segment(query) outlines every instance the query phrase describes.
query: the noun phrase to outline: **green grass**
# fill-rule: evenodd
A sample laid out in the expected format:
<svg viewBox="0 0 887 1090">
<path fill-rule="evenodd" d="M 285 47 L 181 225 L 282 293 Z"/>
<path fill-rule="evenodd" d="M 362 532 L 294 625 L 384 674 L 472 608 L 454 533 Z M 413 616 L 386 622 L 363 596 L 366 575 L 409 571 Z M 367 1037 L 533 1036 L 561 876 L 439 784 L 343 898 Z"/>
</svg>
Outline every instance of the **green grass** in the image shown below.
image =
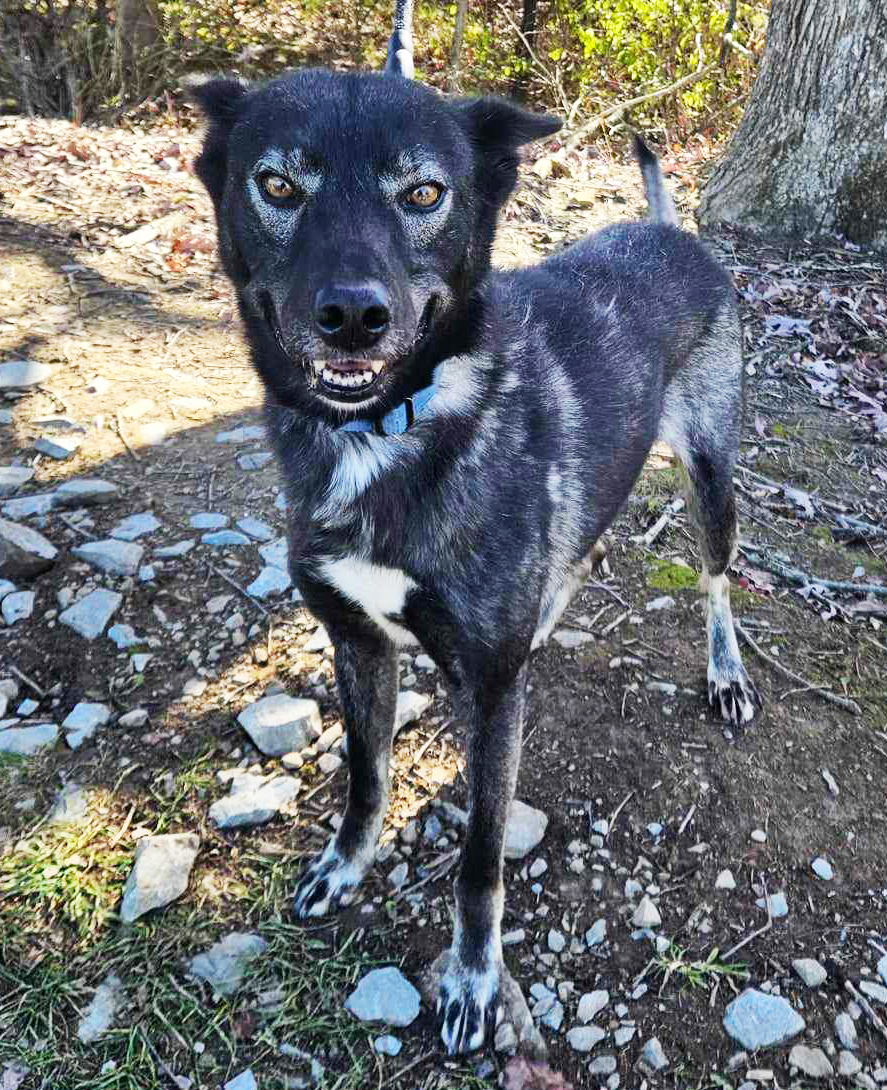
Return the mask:
<svg viewBox="0 0 887 1090">
<path fill-rule="evenodd" d="M 646 581 L 649 587 L 669 592 L 690 589 L 698 589 L 699 575 L 694 569 L 661 558 L 651 561 L 646 570 Z"/>
<path fill-rule="evenodd" d="M 745 980 L 749 977 L 747 966 L 740 962 L 726 963 L 718 959 L 719 949 L 715 947 L 704 960 L 690 960 L 687 955 L 689 951 L 672 943 L 669 948 L 656 958 L 655 965 L 656 971 L 664 976 L 664 984 L 673 977 L 679 978 L 683 985 L 692 988 L 709 987 L 718 980 L 726 978 Z"/>
</svg>

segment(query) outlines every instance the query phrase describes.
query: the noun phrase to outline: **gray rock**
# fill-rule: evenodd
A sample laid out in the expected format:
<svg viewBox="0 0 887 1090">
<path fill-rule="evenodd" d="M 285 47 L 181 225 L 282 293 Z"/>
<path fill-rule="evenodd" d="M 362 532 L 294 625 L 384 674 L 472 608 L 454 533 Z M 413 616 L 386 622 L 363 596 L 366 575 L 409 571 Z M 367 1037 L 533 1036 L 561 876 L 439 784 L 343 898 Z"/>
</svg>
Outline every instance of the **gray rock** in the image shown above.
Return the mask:
<svg viewBox="0 0 887 1090">
<path fill-rule="evenodd" d="M 858 1047 L 858 1037 L 854 1021 L 848 1013 L 842 1012 L 835 1017 L 835 1032 L 839 1042 L 845 1050 L 856 1050 Z"/>
<path fill-rule="evenodd" d="M 580 998 L 577 1011 L 577 1017 L 584 1023 L 591 1022 L 597 1014 L 609 1004 L 610 998 L 609 992 L 605 990 L 597 990 L 586 994 Z"/>
<path fill-rule="evenodd" d="M 326 775 L 332 774 L 342 766 L 343 762 L 343 758 L 336 754 L 327 752 L 320 755 L 317 762 L 318 767 L 321 772 Z"/>
<path fill-rule="evenodd" d="M 887 984 L 887 954 L 885 954 L 879 961 L 877 965 L 877 972 L 885 984 Z"/>
<path fill-rule="evenodd" d="M 562 1004 L 559 1000 L 555 1000 L 547 1011 L 541 1016 L 540 1023 L 556 1033 L 559 1032 L 564 1020 L 564 1009 Z M 598 1027 L 587 1027 L 591 1029 L 595 1029 Z"/>
<path fill-rule="evenodd" d="M 543 812 L 528 805 L 515 798 L 512 803 L 506 828 L 505 841 L 505 858 L 511 860 L 522 859 L 540 843 L 544 836 L 548 825 L 548 818 Z"/>
<path fill-rule="evenodd" d="M 630 1042 L 636 1034 L 636 1026 L 632 1025 L 618 1027 L 614 1033 L 614 1042 L 617 1048 L 623 1047 Z"/>
<path fill-rule="evenodd" d="M 117 623 L 108 628 L 107 637 L 112 640 L 118 649 L 126 649 L 146 642 L 145 638 L 138 636 L 130 625 Z"/>
<path fill-rule="evenodd" d="M 555 929 L 550 929 L 548 933 L 547 940 L 548 949 L 553 953 L 558 954 L 562 953 L 566 946 L 566 939 L 562 932 Z"/>
<path fill-rule="evenodd" d="M 217 433 L 215 439 L 218 444 L 227 443 L 236 444 L 264 439 L 265 435 L 265 429 L 261 426 L 242 426 L 231 430 Z"/>
<path fill-rule="evenodd" d="M 213 803 L 209 808 L 209 818 L 220 828 L 226 829 L 261 824 L 273 818 L 284 805 L 291 802 L 297 797 L 301 784 L 299 778 L 283 775 L 268 777 L 244 772 L 232 777 L 230 793 Z"/>
<path fill-rule="evenodd" d="M 243 710 L 238 717 L 238 721 L 262 753 L 271 756 L 281 756 L 292 751 L 301 749 L 321 735 L 322 725 L 319 708 L 316 701 L 289 697 L 286 693 L 262 698 Z"/>
<path fill-rule="evenodd" d="M 501 941 L 503 946 L 515 945 L 523 942 L 527 936 L 523 928 L 519 928 L 504 933 L 501 937 Z"/>
<path fill-rule="evenodd" d="M 467 811 L 448 801 L 441 801 L 438 807 L 438 812 L 445 823 L 456 828 L 467 828 L 468 816 Z"/>
<path fill-rule="evenodd" d="M 111 973 L 98 987 L 83 1017 L 78 1024 L 77 1035 L 82 1044 L 91 1044 L 111 1028 L 114 1017 L 123 1000 L 121 979 Z"/>
<path fill-rule="evenodd" d="M 138 578 L 140 582 L 150 582 L 155 579 L 156 571 L 153 564 L 145 564 L 139 567 Z"/>
<path fill-rule="evenodd" d="M 510 1022 L 502 1021 L 496 1030 L 494 1040 L 494 1050 L 497 1052 L 513 1052 L 517 1046 L 517 1035 L 514 1027 Z"/>
<path fill-rule="evenodd" d="M 53 493 L 40 493 L 10 500 L 2 505 L 2 515 L 14 521 L 26 518 L 48 514 L 55 506 Z"/>
<path fill-rule="evenodd" d="M 589 632 L 573 629 L 556 629 L 552 635 L 552 639 L 560 646 L 565 649 L 574 649 L 595 640 L 594 634 Z"/>
<path fill-rule="evenodd" d="M 238 531 L 228 530 L 221 530 L 202 534 L 201 538 L 201 542 L 212 547 L 220 548 L 225 547 L 241 546 L 250 544 L 250 539 L 244 534 Z"/>
<path fill-rule="evenodd" d="M 59 730 L 55 724 L 46 723 L 31 726 L 0 729 L 0 753 L 22 756 L 29 756 L 33 755 L 43 748 L 54 744 L 58 738 Z"/>
<path fill-rule="evenodd" d="M 813 988 L 819 988 L 827 978 L 827 971 L 817 960 L 810 958 L 793 959 L 792 965 L 796 973 L 806 986 Z"/>
<path fill-rule="evenodd" d="M 267 565 L 262 569 L 257 577 L 245 588 L 248 594 L 260 600 L 264 600 L 284 593 L 291 587 L 292 581 L 289 572 L 283 569 Z"/>
<path fill-rule="evenodd" d="M 127 517 L 113 527 L 110 531 L 110 537 L 129 542 L 154 531 L 160 528 L 161 522 L 149 511 L 145 511 Z"/>
<path fill-rule="evenodd" d="M 58 620 L 88 640 L 93 640 L 103 632 L 106 626 L 122 602 L 122 595 L 100 587 L 90 593 L 59 615 Z"/>
<path fill-rule="evenodd" d="M 109 482 L 99 479 L 73 479 L 65 482 L 57 487 L 53 493 L 55 506 L 63 508 L 72 508 L 90 506 L 109 503 L 115 499 L 119 492 L 118 486 Z"/>
<path fill-rule="evenodd" d="M 149 911 L 167 905 L 185 892 L 193 865 L 200 847 L 200 839 L 195 833 L 167 834 L 146 837 L 136 842 L 135 861 L 124 888 L 120 917 L 124 923 L 131 923 Z"/>
<path fill-rule="evenodd" d="M 432 814 L 427 819 L 424 825 L 423 832 L 423 839 L 429 843 L 435 843 L 443 834 L 443 827 L 439 819 L 436 814 Z"/>
<path fill-rule="evenodd" d="M 135 576 L 144 554 L 144 546 L 111 538 L 98 541 L 91 541 L 75 547 L 71 550 L 74 555 L 86 561 L 99 570 L 108 574 L 119 576 Z"/>
<path fill-rule="evenodd" d="M 869 981 L 862 981 L 859 985 L 859 990 L 869 997 L 879 1003 L 887 1005 L 887 988 L 879 984 Z"/>
<path fill-rule="evenodd" d="M 74 823 L 85 817 L 88 811 L 88 795 L 84 788 L 73 782 L 69 782 L 58 792 L 48 819 L 50 824 L 65 825 Z"/>
<path fill-rule="evenodd" d="M 327 631 L 323 625 L 319 625 L 302 646 L 302 650 L 308 652 L 321 652 L 331 645 L 331 641 Z"/>
<path fill-rule="evenodd" d="M 39 701 L 29 698 L 27 698 L 22 701 L 17 710 L 17 715 L 24 717 L 30 716 L 39 706 Z"/>
<path fill-rule="evenodd" d="M 251 1069 L 246 1069 L 224 1084 L 223 1090 L 258 1090 L 258 1085 L 255 1077 Z"/>
<path fill-rule="evenodd" d="M 766 910 L 769 902 L 769 906 L 770 914 L 773 919 L 782 918 L 788 914 L 788 907 L 786 897 L 783 892 L 777 892 L 768 896 L 766 900 L 763 898 L 758 898 L 755 903 L 758 907 Z"/>
<path fill-rule="evenodd" d="M 660 611 L 672 608 L 677 604 L 675 600 L 672 596 L 665 595 L 656 598 L 646 603 L 645 610 L 649 612 L 652 611 Z"/>
<path fill-rule="evenodd" d="M 662 1070 L 668 1066 L 669 1062 L 658 1039 L 654 1037 L 647 1041 L 643 1048 L 637 1064 L 638 1069 L 647 1074 L 652 1075 Z"/>
<path fill-rule="evenodd" d="M 100 703 L 79 702 L 72 710 L 63 722 L 61 727 L 67 732 L 66 740 L 71 749 L 77 749 L 86 740 L 92 737 L 98 727 L 103 726 L 107 723 L 111 715 L 111 709 Z"/>
<path fill-rule="evenodd" d="M 145 724 L 149 718 L 149 714 L 147 710 L 143 708 L 136 708 L 120 716 L 118 720 L 118 726 L 125 729 L 137 728 Z"/>
<path fill-rule="evenodd" d="M 584 1026 L 571 1028 L 566 1035 L 568 1044 L 575 1051 L 583 1053 L 589 1052 L 606 1037 L 605 1031 L 596 1026 Z"/>
<path fill-rule="evenodd" d="M 651 928 L 660 926 L 661 922 L 661 916 L 656 906 L 647 895 L 641 901 L 634 913 L 632 917 L 632 922 L 635 927 L 642 928 Z"/>
<path fill-rule="evenodd" d="M 388 882 L 396 889 L 400 889 L 405 883 L 409 874 L 408 864 L 405 862 L 401 862 L 394 867 L 388 875 Z"/>
<path fill-rule="evenodd" d="M 728 869 L 724 869 L 717 876 L 715 884 L 715 889 L 731 890 L 735 890 L 736 884 L 732 871 Z"/>
<path fill-rule="evenodd" d="M 266 523 L 255 518 L 247 516 L 238 519 L 236 525 L 243 532 L 254 539 L 263 542 L 269 542 L 274 536 L 274 529 Z"/>
<path fill-rule="evenodd" d="M 834 877 L 834 872 L 830 863 L 822 857 L 818 857 L 812 861 L 811 867 L 815 874 L 824 881 L 831 881 Z"/>
<path fill-rule="evenodd" d="M 0 466 L 0 498 L 12 495 L 22 486 L 32 479 L 35 471 L 31 467 L 15 466 Z"/>
<path fill-rule="evenodd" d="M 784 1043 L 801 1033 L 805 1027 L 804 1020 L 785 999 L 748 988 L 727 1006 L 723 1021 L 726 1032 L 747 1050 L 752 1051 Z"/>
<path fill-rule="evenodd" d="M 227 996 L 237 992 L 249 963 L 262 954 L 267 946 L 266 941 L 254 934 L 232 932 L 214 944 L 206 951 L 197 955 L 191 960 L 189 970 L 192 975 L 204 980 L 210 985 L 217 994 Z"/>
<path fill-rule="evenodd" d="M 402 1048 L 402 1043 L 399 1039 L 392 1035 L 385 1035 L 376 1038 L 373 1046 L 375 1051 L 379 1054 L 391 1056 L 397 1056 L 400 1052 Z"/>
<path fill-rule="evenodd" d="M 331 749 L 339 739 L 343 736 L 344 730 L 341 723 L 336 723 L 323 731 L 315 743 L 315 748 L 318 753 L 325 753 Z"/>
<path fill-rule="evenodd" d="M 591 928 L 588 929 L 585 936 L 586 945 L 590 948 L 600 944 L 605 940 L 607 932 L 607 924 L 605 919 L 602 918 L 595 921 Z"/>
<path fill-rule="evenodd" d="M 5 623 L 10 626 L 21 620 L 28 619 L 32 614 L 34 606 L 35 591 L 17 591 L 4 596 L 0 608 Z"/>
<path fill-rule="evenodd" d="M 42 534 L 30 528 L 9 520 L 0 518 L 0 576 L 14 580 L 18 578 L 29 578 L 48 570 L 56 560 L 57 550 Z"/>
<path fill-rule="evenodd" d="M 812 1078 L 826 1078 L 834 1075 L 834 1069 L 828 1058 L 820 1048 L 812 1048 L 802 1044 L 797 1044 L 791 1049 L 788 1063 Z"/>
<path fill-rule="evenodd" d="M 82 445 L 82 438 L 71 436 L 40 436 L 34 442 L 34 449 L 38 452 L 59 461 L 66 460 L 72 457 Z"/>
<path fill-rule="evenodd" d="M 45 382 L 49 379 L 53 372 L 53 368 L 46 364 L 28 360 L 15 360 L 0 364 L 0 389 L 11 389 L 16 388 L 27 389 Z"/>
<path fill-rule="evenodd" d="M 287 538 L 282 536 L 263 546 L 258 549 L 259 554 L 267 565 L 285 570 L 288 569 L 288 547 Z"/>
<path fill-rule="evenodd" d="M 862 1070 L 862 1065 L 858 1058 L 854 1056 L 852 1052 L 844 1050 L 840 1050 L 838 1057 L 838 1074 L 843 1077 L 852 1077 Z"/>
<path fill-rule="evenodd" d="M 395 733 L 399 733 L 409 724 L 417 720 L 432 703 L 432 698 L 425 694 L 410 690 L 398 692 L 395 716 Z"/>
<path fill-rule="evenodd" d="M 271 452 L 252 452 L 239 455 L 237 459 L 239 465 L 242 470 L 249 471 L 260 470 L 269 464 L 273 456 Z"/>
<path fill-rule="evenodd" d="M 7 595 L 16 591 L 16 588 L 15 584 L 8 580 L 4 579 L 0 579 L 0 602 Z M 2 717 L 2 713 L 0 713 L 0 717 Z"/>
<path fill-rule="evenodd" d="M 205 531 L 219 530 L 228 526 L 231 518 L 226 514 L 218 512 L 200 512 L 190 516 L 189 523 L 192 528 Z"/>
<path fill-rule="evenodd" d="M 419 1014 L 420 994 L 395 966 L 371 970 L 360 981 L 357 987 L 345 1001 L 345 1007 L 362 1022 L 377 1022 L 399 1027 L 409 1026 Z"/>
<path fill-rule="evenodd" d="M 158 548 L 154 551 L 154 557 L 163 559 L 172 558 L 177 558 L 186 555 L 196 546 L 196 539 L 185 539 L 171 545 Z"/>
<path fill-rule="evenodd" d="M 595 1077 L 603 1077 L 611 1075 L 615 1072 L 617 1066 L 617 1062 L 615 1057 L 611 1055 L 604 1055 L 597 1058 L 590 1063 L 588 1068 L 589 1074 Z"/>
</svg>

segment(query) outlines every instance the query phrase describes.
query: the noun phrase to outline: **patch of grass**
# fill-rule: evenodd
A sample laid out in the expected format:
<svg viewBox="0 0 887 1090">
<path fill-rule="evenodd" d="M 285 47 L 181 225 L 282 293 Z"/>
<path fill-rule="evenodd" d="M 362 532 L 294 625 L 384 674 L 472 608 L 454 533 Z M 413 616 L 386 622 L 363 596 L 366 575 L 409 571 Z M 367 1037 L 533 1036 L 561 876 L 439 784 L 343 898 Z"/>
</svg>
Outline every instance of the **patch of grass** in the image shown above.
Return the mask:
<svg viewBox="0 0 887 1090">
<path fill-rule="evenodd" d="M 681 473 L 678 468 L 654 468 L 649 466 L 644 469 L 635 486 L 635 494 L 644 501 L 644 506 L 649 514 L 656 516 L 675 495 L 681 493 L 683 485 Z"/>
<path fill-rule="evenodd" d="M 824 544 L 830 545 L 834 544 L 834 538 L 830 529 L 827 527 L 820 525 L 814 528 L 811 532 L 811 536 Z"/>
<path fill-rule="evenodd" d="M 656 970 L 664 976 L 664 985 L 673 976 L 680 977 L 684 985 L 691 988 L 708 987 L 719 979 L 726 978 L 745 980 L 750 977 L 746 964 L 740 962 L 726 963 L 718 960 L 719 948 L 714 948 L 704 960 L 689 960 L 687 956 L 688 950 L 672 943 L 669 948 L 655 959 Z"/>
<path fill-rule="evenodd" d="M 663 559 L 656 559 L 648 567 L 646 571 L 646 580 L 649 587 L 665 591 L 675 591 L 693 589 L 698 589 L 699 575 L 694 569 Z"/>
</svg>

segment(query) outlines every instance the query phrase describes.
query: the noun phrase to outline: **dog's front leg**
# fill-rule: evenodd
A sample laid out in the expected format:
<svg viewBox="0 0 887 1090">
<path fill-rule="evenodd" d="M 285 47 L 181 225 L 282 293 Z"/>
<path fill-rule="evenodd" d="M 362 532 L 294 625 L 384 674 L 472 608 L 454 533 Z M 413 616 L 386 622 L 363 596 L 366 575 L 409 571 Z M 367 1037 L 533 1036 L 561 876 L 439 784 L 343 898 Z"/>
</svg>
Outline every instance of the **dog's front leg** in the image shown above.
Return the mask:
<svg viewBox="0 0 887 1090">
<path fill-rule="evenodd" d="M 341 825 L 322 853 L 313 860 L 298 885 L 295 896 L 295 912 L 299 917 L 321 916 L 340 907 L 360 882 L 374 859 L 376 844 L 387 808 L 390 758 L 397 696 L 397 661 L 394 646 L 380 633 L 343 634 L 331 631 L 335 652 L 335 666 L 348 742 L 349 788 L 347 805 Z"/>
<path fill-rule="evenodd" d="M 443 1042 L 450 1053 L 470 1052 L 481 1047 L 500 1017 L 500 994 L 503 970 L 500 927 L 504 903 L 503 858 L 506 825 L 517 778 L 524 713 L 527 667 L 524 663 L 511 677 L 485 677 L 477 686 L 469 712 L 468 774 L 469 778 L 469 818 L 459 873 L 455 883 L 456 912 L 453 941 L 440 982 L 438 1008 Z"/>
</svg>

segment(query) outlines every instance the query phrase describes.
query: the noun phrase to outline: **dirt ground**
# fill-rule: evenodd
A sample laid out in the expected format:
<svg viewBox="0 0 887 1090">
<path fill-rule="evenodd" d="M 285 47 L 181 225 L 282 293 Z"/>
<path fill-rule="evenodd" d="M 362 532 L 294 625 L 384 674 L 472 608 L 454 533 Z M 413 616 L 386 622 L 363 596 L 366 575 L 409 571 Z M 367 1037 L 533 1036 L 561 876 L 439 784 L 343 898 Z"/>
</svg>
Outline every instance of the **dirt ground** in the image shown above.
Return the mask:
<svg viewBox="0 0 887 1090">
<path fill-rule="evenodd" d="M 244 758 L 275 769 L 251 747 L 234 716 L 275 684 L 319 700 L 326 727 L 339 719 L 329 657 L 302 648 L 317 622 L 288 601 L 257 603 L 242 591 L 262 566 L 255 547 L 196 548 L 157 567 L 154 581 L 101 577 L 69 551 L 133 513 L 152 510 L 162 526 L 141 541 L 147 551 L 198 535 L 187 523 L 196 511 L 255 516 L 282 533 L 276 466 L 243 469 L 237 456 L 266 450 L 262 441 L 218 443 L 217 434 L 260 422 L 260 386 L 249 367 L 230 290 L 215 261 L 210 205 L 189 169 L 197 138 L 187 130 L 83 130 L 61 123 L 0 119 L 0 360 L 32 359 L 53 365 L 49 381 L 12 401 L 13 423 L 0 426 L 1 464 L 33 466 L 36 476 L 17 495 L 41 493 L 68 478 L 104 478 L 120 488 L 112 505 L 27 518 L 61 550 L 54 568 L 33 580 L 34 615 L 0 630 L 0 676 L 20 680 L 20 697 L 39 701 L 30 721 L 61 720 L 79 700 L 102 700 L 117 712 L 148 709 L 142 729 L 102 728 L 87 745 L 0 763 L 0 1061 L 28 1068 L 21 1088 L 215 1087 L 250 1066 L 262 1088 L 308 1085 L 307 1054 L 324 1064 L 323 1087 L 480 1087 L 495 1082 L 506 1061 L 494 1053 L 454 1063 L 439 1055 L 430 1012 L 399 1034 L 405 1046 L 396 1059 L 373 1054 L 370 1034 L 340 1009 L 346 994 L 368 964 L 397 963 L 412 980 L 442 948 L 449 928 L 450 853 L 421 842 L 406 860 L 423 901 L 393 895 L 381 862 L 364 885 L 363 902 L 336 919 L 305 929 L 286 916 L 287 896 L 304 857 L 322 844 L 345 793 L 345 769 L 327 776 L 309 761 L 293 812 L 239 833 L 215 830 L 205 811 L 223 791 L 214 774 Z M 735 1085 L 755 1068 L 761 1081 L 792 1082 L 786 1045 L 727 1070 L 739 1046 L 722 1029 L 723 1008 L 746 981 L 712 966 L 743 968 L 751 985 L 780 991 L 805 1017 L 809 1045 L 831 1039 L 850 984 L 870 978 L 887 942 L 887 594 L 887 427 L 887 284 L 883 262 L 837 244 L 786 248 L 725 237 L 709 240 L 736 279 L 745 310 L 749 381 L 746 435 L 736 478 L 743 544 L 733 572 L 735 612 L 756 646 L 742 649 L 765 709 L 746 732 L 726 732 L 706 707 L 704 619 L 695 586 L 696 547 L 681 511 L 648 546 L 640 540 L 680 491 L 668 450 L 657 451 L 612 535 L 607 578 L 582 590 L 560 626 L 593 637 L 572 650 L 553 641 L 533 656 L 531 701 L 518 796 L 550 817 L 546 838 L 524 862 L 508 865 L 505 930 L 526 929 L 505 958 L 525 992 L 536 980 L 563 987 L 567 1015 L 560 1033 L 545 1031 L 551 1065 L 577 1087 L 598 1085 L 587 1066 L 598 1054 L 614 1055 L 623 1087 L 642 1085 L 636 1063 L 646 1040 L 658 1036 L 670 1065 L 657 1079 L 675 1086 Z M 503 221 L 497 256 L 501 264 L 527 263 L 595 226 L 643 213 L 635 167 L 604 150 L 529 166 Z M 406 683 L 435 697 L 428 711 L 398 738 L 388 838 L 438 798 L 465 805 L 461 730 L 433 676 L 405 658 Z M 127 929 L 114 916 L 138 838 L 149 833 L 192 830 L 201 834 L 201 853 L 181 901 Z M 185 976 L 185 959 L 230 930 L 255 930 L 269 939 L 270 956 L 236 999 L 216 999 Z M 106 636 L 89 643 L 58 623 L 59 593 L 90 579 L 124 593 L 115 621 L 132 625 L 145 644 L 120 652 Z M 633 1020 L 638 1031 L 621 1049 L 609 1038 L 586 1056 L 566 1044 L 578 996 L 597 988 L 611 993 L 601 1028 Z M 82 1046 L 73 1031 L 97 984 L 113 969 L 123 978 L 128 1000 L 111 1034 Z M 629 877 L 655 888 L 668 955 L 632 937 Z M 92 792 L 87 825 L 63 832 L 44 821 L 61 783 L 71 780 Z M 884 1069 L 887 1040 L 864 1015 L 857 1025 L 865 1070 Z M 682 212 L 693 212 L 696 164 L 669 160 Z M 796 957 L 817 957 L 830 971 L 824 987 L 807 989 L 791 970 Z M 36 437 L 74 435 L 81 445 L 65 462 L 35 452 Z M 590 950 L 570 948 L 599 917 L 608 920 L 608 941 Z M 783 891 L 789 915 L 771 922 L 755 900 Z M 785 568 L 852 585 L 840 590 L 786 576 Z M 524 868 L 539 856 L 549 865 L 537 894 Z M 825 882 L 810 869 L 815 857 L 828 859 L 835 877 Z M 609 820 L 605 841 L 595 850 L 590 822 Z M 565 953 L 549 953 L 550 928 L 568 937 Z M 716 875 L 730 867 L 737 888 L 715 889 Z M 205 605 L 223 593 L 233 597 L 216 616 Z M 133 670 L 133 651 L 153 656 L 141 673 Z M 199 696 L 182 693 L 194 677 L 208 683 Z M 668 594 L 675 604 L 648 611 L 647 604 Z"/>
</svg>

